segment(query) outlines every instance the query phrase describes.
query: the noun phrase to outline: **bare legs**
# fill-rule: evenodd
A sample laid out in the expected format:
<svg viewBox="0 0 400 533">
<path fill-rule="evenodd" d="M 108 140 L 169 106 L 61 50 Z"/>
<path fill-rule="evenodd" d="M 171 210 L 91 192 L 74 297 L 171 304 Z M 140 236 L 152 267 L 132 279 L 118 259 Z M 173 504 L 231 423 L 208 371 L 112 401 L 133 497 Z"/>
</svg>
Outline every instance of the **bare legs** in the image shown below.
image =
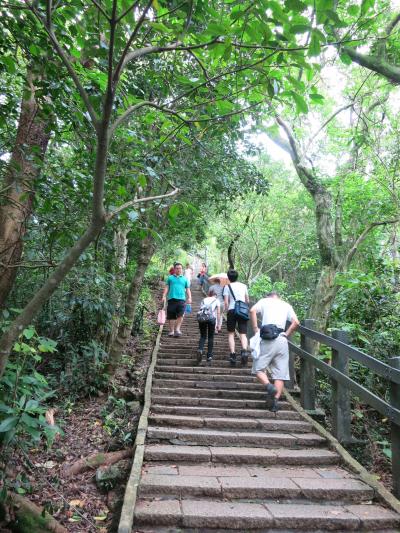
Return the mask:
<svg viewBox="0 0 400 533">
<path fill-rule="evenodd" d="M 235 332 L 228 332 L 228 341 L 229 345 L 230 353 L 235 353 Z M 242 350 L 247 350 L 248 343 L 246 334 L 239 334 Z"/>
<path fill-rule="evenodd" d="M 183 320 L 184 317 L 182 316 L 183 317 L 179 317 L 175 320 L 169 320 L 169 333 L 172 334 L 176 332 L 180 332 L 181 327 Z"/>
<path fill-rule="evenodd" d="M 274 380 L 274 385 L 277 390 L 277 392 L 275 396 L 276 399 L 279 399 L 283 391 L 284 386 L 284 382 L 281 380 Z M 259 382 L 265 385 L 269 384 L 270 382 L 268 378 L 266 373 L 261 371 L 258 371 L 256 375 L 257 378 Z"/>
</svg>

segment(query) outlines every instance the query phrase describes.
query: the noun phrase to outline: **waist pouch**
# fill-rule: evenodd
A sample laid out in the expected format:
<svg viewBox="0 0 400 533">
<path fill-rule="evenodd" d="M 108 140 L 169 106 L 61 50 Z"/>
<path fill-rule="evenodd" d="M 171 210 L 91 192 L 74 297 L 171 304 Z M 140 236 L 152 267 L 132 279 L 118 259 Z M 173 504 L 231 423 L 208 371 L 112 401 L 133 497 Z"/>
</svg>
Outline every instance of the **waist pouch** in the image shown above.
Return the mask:
<svg viewBox="0 0 400 533">
<path fill-rule="evenodd" d="M 279 328 L 274 324 L 266 324 L 261 327 L 260 331 L 260 335 L 261 339 L 266 340 L 272 340 L 277 338 L 280 334 L 280 333 L 284 332 L 284 329 L 280 328 Z"/>
</svg>

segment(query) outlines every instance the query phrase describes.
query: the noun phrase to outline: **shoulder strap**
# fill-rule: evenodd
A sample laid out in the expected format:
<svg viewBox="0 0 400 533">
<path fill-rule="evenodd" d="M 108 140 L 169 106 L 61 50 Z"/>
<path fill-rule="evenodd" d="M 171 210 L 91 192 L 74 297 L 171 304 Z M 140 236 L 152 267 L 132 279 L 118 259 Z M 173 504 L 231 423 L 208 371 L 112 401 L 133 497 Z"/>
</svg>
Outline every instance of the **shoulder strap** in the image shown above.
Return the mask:
<svg viewBox="0 0 400 533">
<path fill-rule="evenodd" d="M 235 302 L 236 300 L 236 299 L 230 284 L 228 284 L 228 288 L 230 291 L 234 300 Z"/>
</svg>

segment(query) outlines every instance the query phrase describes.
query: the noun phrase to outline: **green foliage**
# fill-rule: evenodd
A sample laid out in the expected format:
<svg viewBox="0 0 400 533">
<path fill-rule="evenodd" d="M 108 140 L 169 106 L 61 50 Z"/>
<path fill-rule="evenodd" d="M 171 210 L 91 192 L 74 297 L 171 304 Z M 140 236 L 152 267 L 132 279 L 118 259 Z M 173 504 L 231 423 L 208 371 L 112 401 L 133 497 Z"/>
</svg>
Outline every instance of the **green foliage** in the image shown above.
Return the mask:
<svg viewBox="0 0 400 533">
<path fill-rule="evenodd" d="M 284 300 L 287 296 L 286 297 L 287 289 L 287 285 L 285 282 L 281 281 L 272 282 L 271 278 L 267 275 L 263 274 L 254 282 L 250 285 L 249 290 L 249 294 L 252 299 L 257 300 L 264 298 L 266 294 L 272 291 L 275 291 L 279 293 Z"/>
<path fill-rule="evenodd" d="M 61 389 L 72 399 L 96 395 L 107 386 L 109 377 L 106 371 L 107 355 L 102 346 L 93 339 L 86 344 L 80 344 L 79 346 L 69 345 L 64 352 L 64 358 L 66 362 L 65 369 L 61 372 L 60 379 Z"/>
<path fill-rule="evenodd" d="M 60 429 L 56 426 L 50 426 L 46 420 L 45 415 L 48 408 L 47 401 L 55 395 L 55 391 L 51 390 L 45 377 L 37 371 L 37 366 L 41 363 L 43 354 L 54 353 L 56 349 L 56 343 L 50 339 L 38 336 L 34 328 L 30 327 L 24 330 L 17 343 L 15 343 L 13 357 L 10 359 L 0 385 L 0 442 L 2 446 L 16 445 L 28 447 L 44 438 L 50 446 Z"/>
</svg>

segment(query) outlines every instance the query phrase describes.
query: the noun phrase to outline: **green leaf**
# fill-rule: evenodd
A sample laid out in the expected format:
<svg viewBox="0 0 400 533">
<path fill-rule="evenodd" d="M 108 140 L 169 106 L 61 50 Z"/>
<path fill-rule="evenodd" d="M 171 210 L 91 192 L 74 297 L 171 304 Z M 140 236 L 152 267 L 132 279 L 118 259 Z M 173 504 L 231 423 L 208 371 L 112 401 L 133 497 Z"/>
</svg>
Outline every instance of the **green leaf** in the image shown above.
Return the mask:
<svg viewBox="0 0 400 533">
<path fill-rule="evenodd" d="M 323 104 L 324 102 L 324 96 L 320 94 L 316 93 L 311 93 L 310 95 L 310 99 L 315 103 L 319 104 Z"/>
<path fill-rule="evenodd" d="M 321 51 L 319 39 L 313 34 L 311 38 L 311 39 L 308 51 L 308 56 L 311 57 L 319 56 Z"/>
<path fill-rule="evenodd" d="M 25 339 L 29 340 L 33 337 L 35 333 L 35 329 L 32 327 L 30 327 L 23 330 L 23 335 L 25 338 Z"/>
<path fill-rule="evenodd" d="M 351 58 L 348 54 L 344 53 L 341 53 L 340 55 L 340 59 L 344 64 L 349 65 L 352 63 L 352 59 Z"/>
<path fill-rule="evenodd" d="M 302 96 L 297 93 L 291 90 L 291 94 L 296 104 L 296 109 L 299 114 L 308 112 L 308 108 L 307 104 L 305 100 Z"/>
<path fill-rule="evenodd" d="M 176 219 L 178 215 L 179 215 L 181 210 L 179 205 L 178 204 L 174 204 L 170 207 L 169 212 L 169 216 L 172 220 Z"/>
<path fill-rule="evenodd" d="M 359 6 L 357 5 L 350 5 L 349 7 L 348 5 L 347 11 L 350 16 L 357 16 L 359 12 Z"/>
<path fill-rule="evenodd" d="M 15 416 L 11 416 L 2 421 L 0 425 L 0 433 L 4 433 L 15 427 L 18 423 L 19 419 L 19 417 Z"/>
</svg>

